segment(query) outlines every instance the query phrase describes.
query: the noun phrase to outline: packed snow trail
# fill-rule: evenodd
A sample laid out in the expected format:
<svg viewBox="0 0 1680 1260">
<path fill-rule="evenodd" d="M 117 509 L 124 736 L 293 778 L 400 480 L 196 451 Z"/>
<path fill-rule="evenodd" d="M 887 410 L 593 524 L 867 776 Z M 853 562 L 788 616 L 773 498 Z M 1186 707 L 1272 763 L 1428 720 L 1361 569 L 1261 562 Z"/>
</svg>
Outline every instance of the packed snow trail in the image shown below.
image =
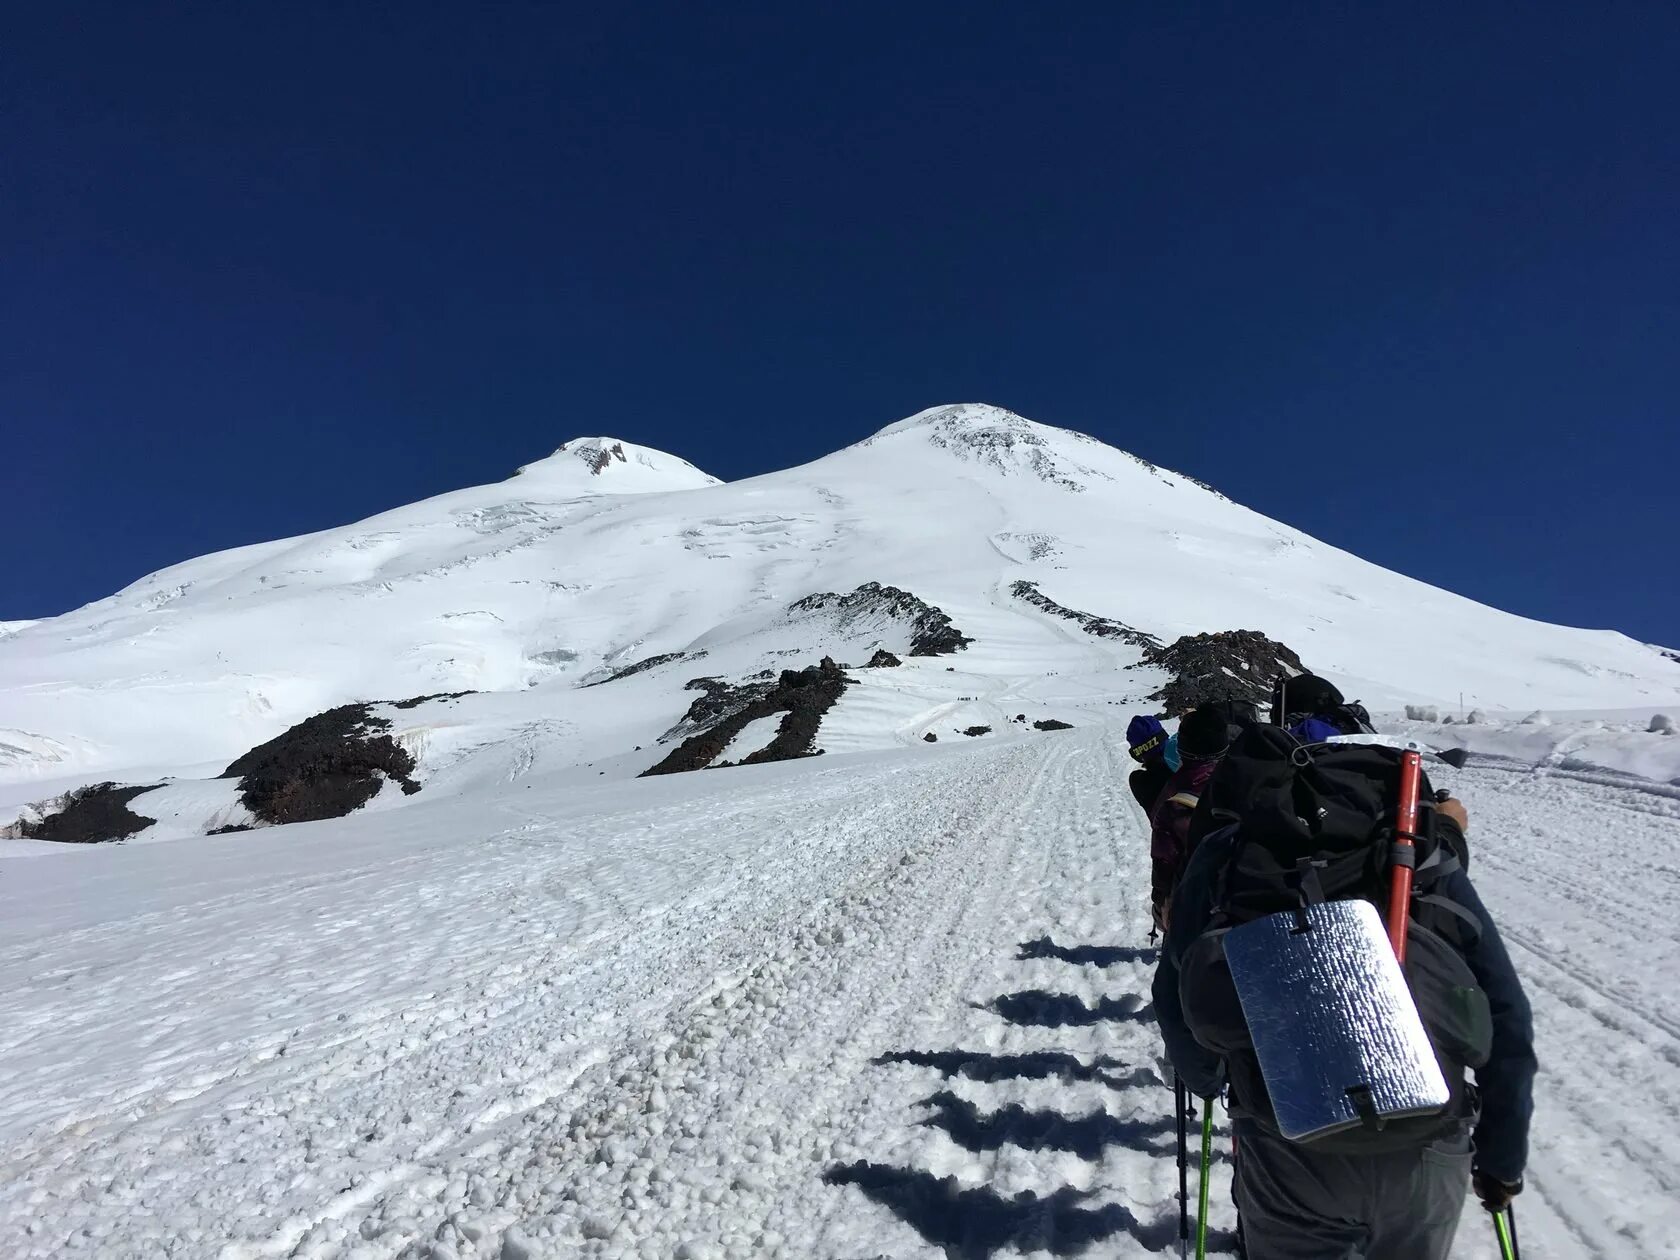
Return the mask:
<svg viewBox="0 0 1680 1260">
<path fill-rule="evenodd" d="M 1126 1257 L 1172 1252 L 1178 1227 L 1171 1105 L 1148 1003 L 1147 848 L 1118 735 L 1093 728 L 1022 740 L 750 768 L 582 789 L 541 785 L 320 825 L 7 862 L 0 1004 L 0 1250 L 9 1256 L 432 1257 Z M 1675 883 L 1676 801 L 1630 788 L 1524 777 L 1500 766 L 1459 776 L 1475 822 L 1476 876 L 1507 931 L 1538 1007 L 1542 1064 L 1533 1189 L 1519 1203 L 1527 1256 L 1672 1256 L 1680 1014 L 1673 994 Z M 1229 1246 L 1229 1173 L 1221 1157 L 1213 1190 L 1215 1243 Z M 1469 1209 L 1457 1256 L 1494 1255 L 1484 1215 Z M 1637 915 L 1646 976 L 1627 967 L 1627 914 Z M 1601 838 L 1589 872 L 1578 869 L 1584 834 Z"/>
</svg>

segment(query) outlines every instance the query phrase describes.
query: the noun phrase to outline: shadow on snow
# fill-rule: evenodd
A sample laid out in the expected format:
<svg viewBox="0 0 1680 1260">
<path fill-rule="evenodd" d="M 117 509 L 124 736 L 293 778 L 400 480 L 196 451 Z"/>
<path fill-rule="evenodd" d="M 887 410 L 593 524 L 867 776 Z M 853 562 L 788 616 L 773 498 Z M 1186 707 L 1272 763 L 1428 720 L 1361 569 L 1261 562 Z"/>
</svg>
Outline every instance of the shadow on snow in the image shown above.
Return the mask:
<svg viewBox="0 0 1680 1260">
<path fill-rule="evenodd" d="M 932 1068 L 948 1078 L 957 1077 L 984 1083 L 1010 1079 L 1057 1079 L 1065 1081 L 1095 1082 L 1116 1090 L 1162 1084 L 1159 1076 L 1149 1068 L 1137 1068 L 1122 1077 L 1106 1069 L 1125 1067 L 1117 1060 L 1103 1056 L 1088 1064 L 1072 1054 L 1053 1051 L 1040 1051 L 1014 1055 L 999 1055 L 961 1050 L 944 1051 L 902 1051 L 885 1054 L 873 1060 L 874 1065 L 903 1064 Z"/>
<path fill-rule="evenodd" d="M 1101 998 L 1095 1007 L 1087 1006 L 1082 999 L 1074 995 L 1053 993 L 1043 990 L 1029 990 L 997 997 L 988 1006 L 1012 1024 L 1046 1027 L 1086 1026 L 1105 1021 L 1136 1023 L 1148 1023 L 1154 1020 L 1154 1007 L 1139 994 L 1128 994 L 1118 999 Z"/>
<path fill-rule="evenodd" d="M 1073 1118 L 1054 1111 L 1028 1110 L 1015 1104 L 986 1115 L 976 1105 L 947 1091 L 939 1091 L 919 1105 L 936 1108 L 936 1114 L 921 1121 L 922 1125 L 943 1130 L 956 1144 L 974 1152 L 991 1151 L 1009 1145 L 1035 1151 L 1053 1150 L 1070 1153 L 1084 1160 L 1099 1161 L 1106 1147 L 1119 1146 L 1151 1154 L 1173 1155 L 1176 1123 L 1170 1115 L 1148 1120 L 1123 1120 L 1100 1111 Z M 1164 1145 L 1152 1139 L 1169 1139 Z"/>
<path fill-rule="evenodd" d="M 929 1243 L 943 1248 L 949 1260 L 986 1260 L 1004 1248 L 1063 1256 L 1075 1255 L 1096 1243 L 1120 1233 L 1128 1234 L 1150 1251 L 1163 1251 L 1177 1239 L 1176 1212 L 1149 1223 L 1142 1222 L 1127 1208 L 1118 1204 L 1085 1205 L 1090 1195 L 1067 1187 L 1045 1197 L 1024 1191 L 1008 1199 L 985 1187 L 964 1188 L 953 1178 L 939 1178 L 927 1172 L 862 1162 L 830 1168 L 824 1178 L 831 1185 L 854 1185 L 873 1201 L 891 1210 Z"/>
<path fill-rule="evenodd" d="M 1020 944 L 1017 960 L 1053 959 L 1081 965 L 1087 964 L 1105 968 L 1125 963 L 1155 963 L 1158 957 L 1158 950 L 1154 948 L 1084 945 L 1068 947 L 1056 944 L 1051 938 L 1045 936 Z"/>
</svg>

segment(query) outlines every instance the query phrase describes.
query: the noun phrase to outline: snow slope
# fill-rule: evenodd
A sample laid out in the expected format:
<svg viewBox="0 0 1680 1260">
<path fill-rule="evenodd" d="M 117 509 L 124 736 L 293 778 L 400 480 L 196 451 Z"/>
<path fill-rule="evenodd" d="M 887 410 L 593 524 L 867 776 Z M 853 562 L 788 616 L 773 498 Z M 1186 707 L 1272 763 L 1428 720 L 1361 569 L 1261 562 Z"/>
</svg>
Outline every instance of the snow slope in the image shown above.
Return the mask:
<svg viewBox="0 0 1680 1260">
<path fill-rule="evenodd" d="M 1170 1103 L 1148 1005 L 1146 837 L 1125 783 L 1124 721 L 1165 680 L 1129 635 L 1101 637 L 1014 592 L 1028 580 L 1051 602 L 1160 638 L 1239 627 L 1265 631 L 1377 709 L 1466 701 L 1492 715 L 1474 727 L 1392 722 L 1434 744 L 1465 742 L 1483 754 L 1453 781 L 1472 809 L 1476 874 L 1535 1000 L 1543 1071 L 1522 1234 L 1529 1257 L 1679 1257 L 1680 1075 L 1680 883 L 1680 754 L 1680 738 L 1646 730 L 1651 712 L 1680 713 L 1680 661 L 1623 636 L 1526 622 L 1373 567 L 1117 450 L 989 407 L 926 412 L 806 467 L 725 486 L 676 458 L 603 437 L 572 442 L 515 475 L 329 531 L 188 561 L 70 615 L 0 631 L 0 820 L 94 778 L 155 785 L 130 803 L 157 823 L 126 844 L 80 847 L 0 839 L 0 1255 L 459 1260 L 553 1257 L 1128 1257 L 1170 1252 L 1176 1225 Z M 250 820 L 223 766 L 299 719 L 341 702 L 468 690 L 479 694 L 380 712 L 418 764 L 419 795 L 386 790 L 349 818 L 209 837 L 202 832 Z M 856 680 L 821 721 L 821 758 L 641 780 L 680 731 L 698 676 L 741 682 L 829 655 Z M 856 595 L 877 581 L 941 609 L 971 643 L 949 655 L 910 656 L 921 630 L 910 598 Z M 780 727 L 758 717 L 717 758 L 748 756 Z M 1492 1257 L 1485 1222 L 1471 1209 L 1455 1255 Z M 1215 1244 L 1229 1250 L 1228 1164 L 1215 1177 Z M 878 647 L 903 664 L 864 667 Z"/>
<path fill-rule="evenodd" d="M 0 945 L 0 1252 L 11 1256 L 344 1257 L 780 1257 L 821 1260 L 1160 1255 L 1173 1249 L 1177 1215 L 1171 1108 L 1148 1004 L 1146 843 L 1117 729 L 1092 728 L 619 783 L 536 775 L 418 796 L 406 809 L 239 835 L 81 850 L 6 865 Z M 1473 817 L 1474 870 L 1535 1001 L 1542 1067 L 1529 1189 L 1519 1203 L 1529 1258 L 1680 1256 L 1680 1143 L 1671 1120 L 1680 1106 L 1680 884 L 1673 878 L 1680 805 L 1670 791 L 1497 761 L 1452 776 Z M 1222 1136 L 1213 1197 L 1216 1248 L 1229 1255 L 1228 1148 Z M 1456 1257 L 1494 1256 L 1483 1216 L 1468 1209 Z"/>
<path fill-rule="evenodd" d="M 729 678 L 813 664 L 825 653 L 856 666 L 878 645 L 903 653 L 904 627 L 788 609 L 815 592 L 846 593 L 871 580 L 897 586 L 944 610 L 974 644 L 956 656 L 862 676 L 824 725 L 828 751 L 888 747 L 1014 715 L 1011 703 L 1049 689 L 1086 722 L 1142 701 L 1162 680 L 1127 642 L 1095 637 L 1010 593 L 1024 579 L 1059 603 L 1160 637 L 1242 627 L 1266 632 L 1375 707 L 1458 701 L 1492 709 L 1680 708 L 1680 662 L 1615 633 L 1554 627 L 1514 617 L 1380 569 L 1249 511 L 1191 480 L 1089 439 L 979 404 L 931 409 L 807 466 L 724 485 L 675 457 L 603 437 L 572 442 L 502 483 L 463 490 L 328 531 L 207 556 L 159 572 L 104 600 L 0 637 L 0 796 L 19 804 L 96 777 L 148 782 L 219 766 L 310 714 L 346 701 L 477 690 L 438 730 L 416 716 L 412 739 L 451 758 L 487 757 L 493 775 L 518 759 L 627 778 L 659 759 L 654 745 L 694 699 L 682 684 L 701 673 Z M 667 653 L 686 657 L 611 683 L 616 670 Z"/>
</svg>

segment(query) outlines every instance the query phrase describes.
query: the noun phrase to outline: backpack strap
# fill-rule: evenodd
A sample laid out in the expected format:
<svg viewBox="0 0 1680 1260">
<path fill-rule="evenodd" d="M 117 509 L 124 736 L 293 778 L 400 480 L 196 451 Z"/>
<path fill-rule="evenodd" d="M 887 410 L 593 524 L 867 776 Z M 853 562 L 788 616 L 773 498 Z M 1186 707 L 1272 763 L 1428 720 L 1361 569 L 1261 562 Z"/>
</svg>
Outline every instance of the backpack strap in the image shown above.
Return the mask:
<svg viewBox="0 0 1680 1260">
<path fill-rule="evenodd" d="M 1197 794 L 1185 791 L 1177 793 L 1168 798 L 1167 803 L 1181 804 L 1192 811 L 1196 808 L 1200 799 Z"/>
<path fill-rule="evenodd" d="M 1469 949 L 1482 938 L 1482 922 L 1472 911 L 1451 898 L 1438 894 L 1425 894 L 1413 896 L 1414 913 L 1417 906 L 1426 906 L 1450 915 L 1458 928 L 1467 935 L 1460 948 Z"/>
</svg>

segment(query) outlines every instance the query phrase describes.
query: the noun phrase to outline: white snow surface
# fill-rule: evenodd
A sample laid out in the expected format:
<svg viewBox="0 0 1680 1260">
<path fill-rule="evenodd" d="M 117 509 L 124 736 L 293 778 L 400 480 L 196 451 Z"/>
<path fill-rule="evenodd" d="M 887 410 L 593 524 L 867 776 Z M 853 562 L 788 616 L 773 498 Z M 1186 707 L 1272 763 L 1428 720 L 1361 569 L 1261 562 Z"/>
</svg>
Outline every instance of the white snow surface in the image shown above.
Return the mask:
<svg viewBox="0 0 1680 1260">
<path fill-rule="evenodd" d="M 1617 633 L 1550 626 L 1509 615 L 1383 570 L 1233 503 L 1193 481 L 1078 434 L 1036 424 L 993 406 L 933 408 L 811 465 L 724 485 L 678 458 L 611 438 L 577 439 L 501 483 L 458 491 L 317 534 L 235 549 L 174 565 L 96 603 L 0 637 L 0 784 L 138 777 L 138 766 L 181 776 L 188 765 L 223 764 L 313 713 L 343 702 L 470 690 L 501 696 L 459 708 L 456 721 L 484 724 L 482 747 L 508 736 L 575 766 L 645 750 L 637 772 L 659 759 L 653 746 L 693 699 L 681 685 L 701 673 L 730 677 L 813 664 L 825 653 L 857 666 L 878 645 L 905 652 L 907 628 L 787 613 L 794 601 L 878 580 L 940 607 L 975 644 L 937 669 L 844 699 L 843 746 L 887 748 L 911 740 L 985 693 L 1007 694 L 1049 678 L 1099 704 L 1140 702 L 1162 679 L 1136 665 L 1138 649 L 1090 635 L 1011 596 L 1012 583 L 1028 579 L 1061 604 L 1173 640 L 1181 634 L 1239 628 L 1262 630 L 1375 709 L 1429 703 L 1508 711 L 1680 707 L 1680 661 Z M 597 688 L 579 688 L 643 659 L 679 652 L 692 658 Z"/>
<path fill-rule="evenodd" d="M 1124 781 L 1130 763 L 1118 728 L 1092 728 L 615 783 L 536 777 L 420 797 L 405 810 L 166 844 L 72 848 L 7 866 L 0 929 L 0 1251 L 12 1257 L 744 1257 L 1155 1256 L 1173 1248 L 1177 1217 L 1171 1110 L 1148 1000 L 1147 836 Z M 1653 786 L 1498 760 L 1438 775 L 1469 803 L 1474 871 L 1534 1000 L 1542 1068 L 1521 1239 L 1530 1258 L 1679 1256 L 1680 994 L 1680 888 L 1674 878 L 1680 799 Z M 1228 1142 L 1221 1129 L 1211 1211 L 1216 1253 L 1230 1254 Z M 1484 1214 L 1468 1207 L 1455 1257 L 1494 1256 Z"/>
<path fill-rule="evenodd" d="M 756 719 L 747 723 L 712 763 L 718 766 L 737 764 L 747 757 L 762 750 L 777 736 L 784 716 L 778 714 Z"/>
<path fill-rule="evenodd" d="M 186 561 L 67 616 L 0 629 L 0 825 L 92 780 L 152 785 L 131 807 L 157 822 L 124 845 L 0 842 L 0 1255 L 475 1260 L 490 1257 L 1126 1257 L 1170 1252 L 1177 1231 L 1170 1103 L 1148 1007 L 1147 837 L 1127 789 L 1123 723 L 1164 680 L 1130 645 L 1094 636 L 1011 595 L 1022 578 L 1061 604 L 1159 636 L 1256 628 L 1381 713 L 1412 704 L 1484 712 L 1478 725 L 1389 721 L 1383 727 L 1478 754 L 1451 782 L 1471 807 L 1476 875 L 1535 1002 L 1542 1073 L 1521 1239 L 1529 1257 L 1680 1257 L 1680 989 L 1680 737 L 1647 730 L 1652 713 L 1680 714 L 1680 661 L 1621 635 L 1528 622 L 1377 568 L 1118 450 L 984 406 L 927 411 L 814 464 L 725 486 L 677 458 L 609 438 L 578 439 L 499 484 L 466 489 L 345 527 Z M 461 690 L 479 693 L 374 711 L 416 760 L 417 795 L 386 790 L 348 819 L 212 836 L 203 832 L 249 821 L 227 763 L 329 705 Z M 706 675 L 735 681 L 814 664 L 827 654 L 855 680 L 821 722 L 817 759 L 647 779 Z M 954 655 L 909 657 L 914 627 L 898 617 L 789 606 L 874 581 L 913 591 L 974 641 Z M 1484 1218 L 1469 1210 L 1456 1256 L 1494 1255 Z M 749 726 L 723 761 L 767 743 L 778 717 Z M 1232 1227 L 1225 1162 L 1214 1185 L 1215 1230 Z M 863 667 L 884 646 L 902 666 Z"/>
</svg>

